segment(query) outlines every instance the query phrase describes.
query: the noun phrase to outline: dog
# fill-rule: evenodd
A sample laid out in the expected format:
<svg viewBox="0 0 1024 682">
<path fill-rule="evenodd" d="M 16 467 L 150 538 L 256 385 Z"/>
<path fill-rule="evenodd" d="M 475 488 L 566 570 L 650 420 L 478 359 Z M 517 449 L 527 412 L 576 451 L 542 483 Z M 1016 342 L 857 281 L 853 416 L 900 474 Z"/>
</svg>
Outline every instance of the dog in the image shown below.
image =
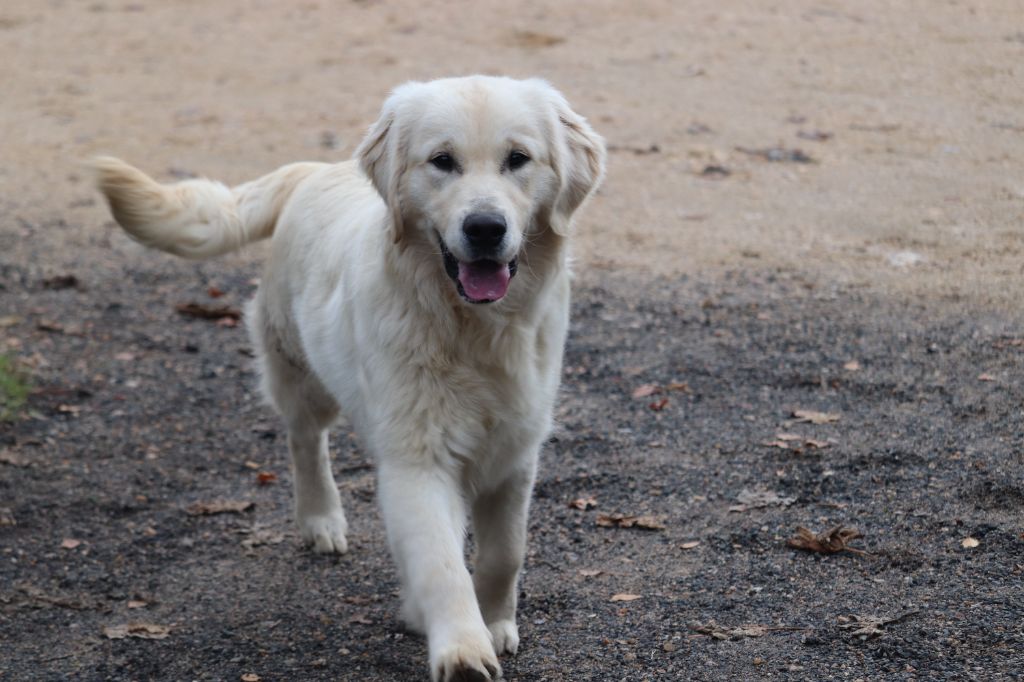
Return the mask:
<svg viewBox="0 0 1024 682">
<path fill-rule="evenodd" d="M 295 515 L 303 539 L 320 552 L 345 553 L 347 524 L 328 455 L 327 430 L 343 408 L 376 463 L 380 506 L 402 586 L 402 613 L 411 628 L 427 636 L 431 680 L 493 680 L 502 676 L 498 656 L 518 651 L 517 584 L 525 554 L 528 508 L 541 446 L 550 431 L 569 319 L 570 285 L 568 242 L 574 215 L 604 177 L 605 142 L 553 87 L 543 80 L 475 76 L 406 83 L 393 91 L 350 162 L 295 163 L 235 188 L 201 178 L 163 185 L 115 157 L 94 159 L 96 181 L 116 220 L 130 236 L 147 246 L 190 259 L 208 259 L 262 239 L 271 239 L 265 271 L 246 316 L 266 396 L 286 422 L 294 482 Z M 465 565 L 464 543 L 470 518 L 477 547 L 472 575 Z"/>
</svg>

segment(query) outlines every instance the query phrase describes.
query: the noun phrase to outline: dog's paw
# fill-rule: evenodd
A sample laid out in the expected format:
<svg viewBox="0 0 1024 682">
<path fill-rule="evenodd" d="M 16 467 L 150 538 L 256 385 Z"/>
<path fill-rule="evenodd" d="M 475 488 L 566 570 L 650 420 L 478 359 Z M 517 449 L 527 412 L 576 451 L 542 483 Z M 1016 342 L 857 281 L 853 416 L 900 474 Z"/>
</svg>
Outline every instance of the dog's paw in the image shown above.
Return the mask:
<svg viewBox="0 0 1024 682">
<path fill-rule="evenodd" d="M 513 619 L 503 619 L 488 624 L 488 628 L 490 632 L 495 650 L 498 655 L 507 654 L 516 655 L 519 643 L 518 627 Z"/>
<path fill-rule="evenodd" d="M 299 516 L 298 523 L 302 539 L 308 544 L 313 546 L 314 551 L 318 553 L 345 553 L 348 548 L 346 536 L 347 524 L 344 514 L 341 509 L 327 514 L 310 514 Z"/>
<path fill-rule="evenodd" d="M 490 682 L 501 678 L 502 672 L 489 638 L 481 635 L 471 635 L 462 637 L 440 648 L 431 658 L 432 682 Z"/>
</svg>

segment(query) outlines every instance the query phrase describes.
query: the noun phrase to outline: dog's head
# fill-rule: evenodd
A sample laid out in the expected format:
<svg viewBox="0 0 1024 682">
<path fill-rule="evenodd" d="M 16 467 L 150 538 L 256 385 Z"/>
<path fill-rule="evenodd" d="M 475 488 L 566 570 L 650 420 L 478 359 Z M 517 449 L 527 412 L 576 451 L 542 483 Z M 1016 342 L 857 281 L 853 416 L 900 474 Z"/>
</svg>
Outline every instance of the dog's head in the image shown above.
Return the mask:
<svg viewBox="0 0 1024 682">
<path fill-rule="evenodd" d="M 606 153 L 604 142 L 553 87 L 543 81 L 476 76 L 405 84 L 394 91 L 355 156 L 387 204 L 395 241 L 417 243 L 439 252 L 437 258 L 465 301 L 488 304 L 505 297 L 526 244 L 547 230 L 562 238 L 568 234 L 572 216 L 603 177 Z"/>
</svg>

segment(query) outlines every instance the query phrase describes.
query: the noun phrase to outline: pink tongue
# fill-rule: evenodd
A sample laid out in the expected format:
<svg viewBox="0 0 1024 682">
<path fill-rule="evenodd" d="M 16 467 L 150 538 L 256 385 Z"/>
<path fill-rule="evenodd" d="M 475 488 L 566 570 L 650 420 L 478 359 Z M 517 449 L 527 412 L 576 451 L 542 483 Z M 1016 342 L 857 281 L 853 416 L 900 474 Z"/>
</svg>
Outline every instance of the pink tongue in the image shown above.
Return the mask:
<svg viewBox="0 0 1024 682">
<path fill-rule="evenodd" d="M 511 275 L 508 265 L 486 260 L 467 263 L 459 262 L 458 269 L 458 279 L 468 297 L 475 301 L 495 301 L 504 297 L 507 291 Z"/>
</svg>

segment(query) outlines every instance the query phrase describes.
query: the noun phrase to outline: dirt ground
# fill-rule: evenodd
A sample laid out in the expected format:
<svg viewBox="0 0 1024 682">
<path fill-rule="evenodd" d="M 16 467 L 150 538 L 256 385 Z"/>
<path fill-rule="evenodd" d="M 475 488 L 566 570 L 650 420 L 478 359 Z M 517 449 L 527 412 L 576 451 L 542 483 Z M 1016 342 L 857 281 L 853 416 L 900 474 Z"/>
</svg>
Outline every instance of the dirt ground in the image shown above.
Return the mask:
<svg viewBox="0 0 1024 682">
<path fill-rule="evenodd" d="M 335 470 L 352 524 L 349 555 L 329 559 L 301 549 L 289 521 L 290 485 L 280 424 L 257 397 L 243 329 L 181 316 L 174 306 L 192 301 L 238 308 L 254 290 L 262 248 L 197 266 L 145 251 L 118 233 L 76 162 L 95 153 L 118 154 L 164 180 L 198 173 L 236 183 L 293 160 L 347 158 L 390 88 L 404 80 L 476 72 L 546 76 L 605 134 L 611 148 L 608 180 L 578 224 L 576 301 L 557 431 L 546 449 L 532 513 L 530 551 L 522 584 L 520 655 L 502 662 L 509 680 L 1021 679 L 1024 668 L 1024 467 L 1021 225 L 1024 218 L 1024 14 L 1016 0 L 863 2 L 721 0 L 717 2 L 202 2 L 7 0 L 0 6 L 0 343 L 31 372 L 34 389 L 27 415 L 0 428 L 0 680 L 423 680 L 426 646 L 397 620 L 397 581 L 382 538 L 371 465 L 345 426 L 337 429 Z M 855 550 L 826 556 L 786 546 L 798 528 L 856 527 Z M 240 513 L 189 514 L 190 505 L 218 500 L 253 502 Z M 656 529 L 599 526 L 612 514 L 647 516 Z M 128 622 L 153 625 L 157 639 L 108 637 Z"/>
</svg>

